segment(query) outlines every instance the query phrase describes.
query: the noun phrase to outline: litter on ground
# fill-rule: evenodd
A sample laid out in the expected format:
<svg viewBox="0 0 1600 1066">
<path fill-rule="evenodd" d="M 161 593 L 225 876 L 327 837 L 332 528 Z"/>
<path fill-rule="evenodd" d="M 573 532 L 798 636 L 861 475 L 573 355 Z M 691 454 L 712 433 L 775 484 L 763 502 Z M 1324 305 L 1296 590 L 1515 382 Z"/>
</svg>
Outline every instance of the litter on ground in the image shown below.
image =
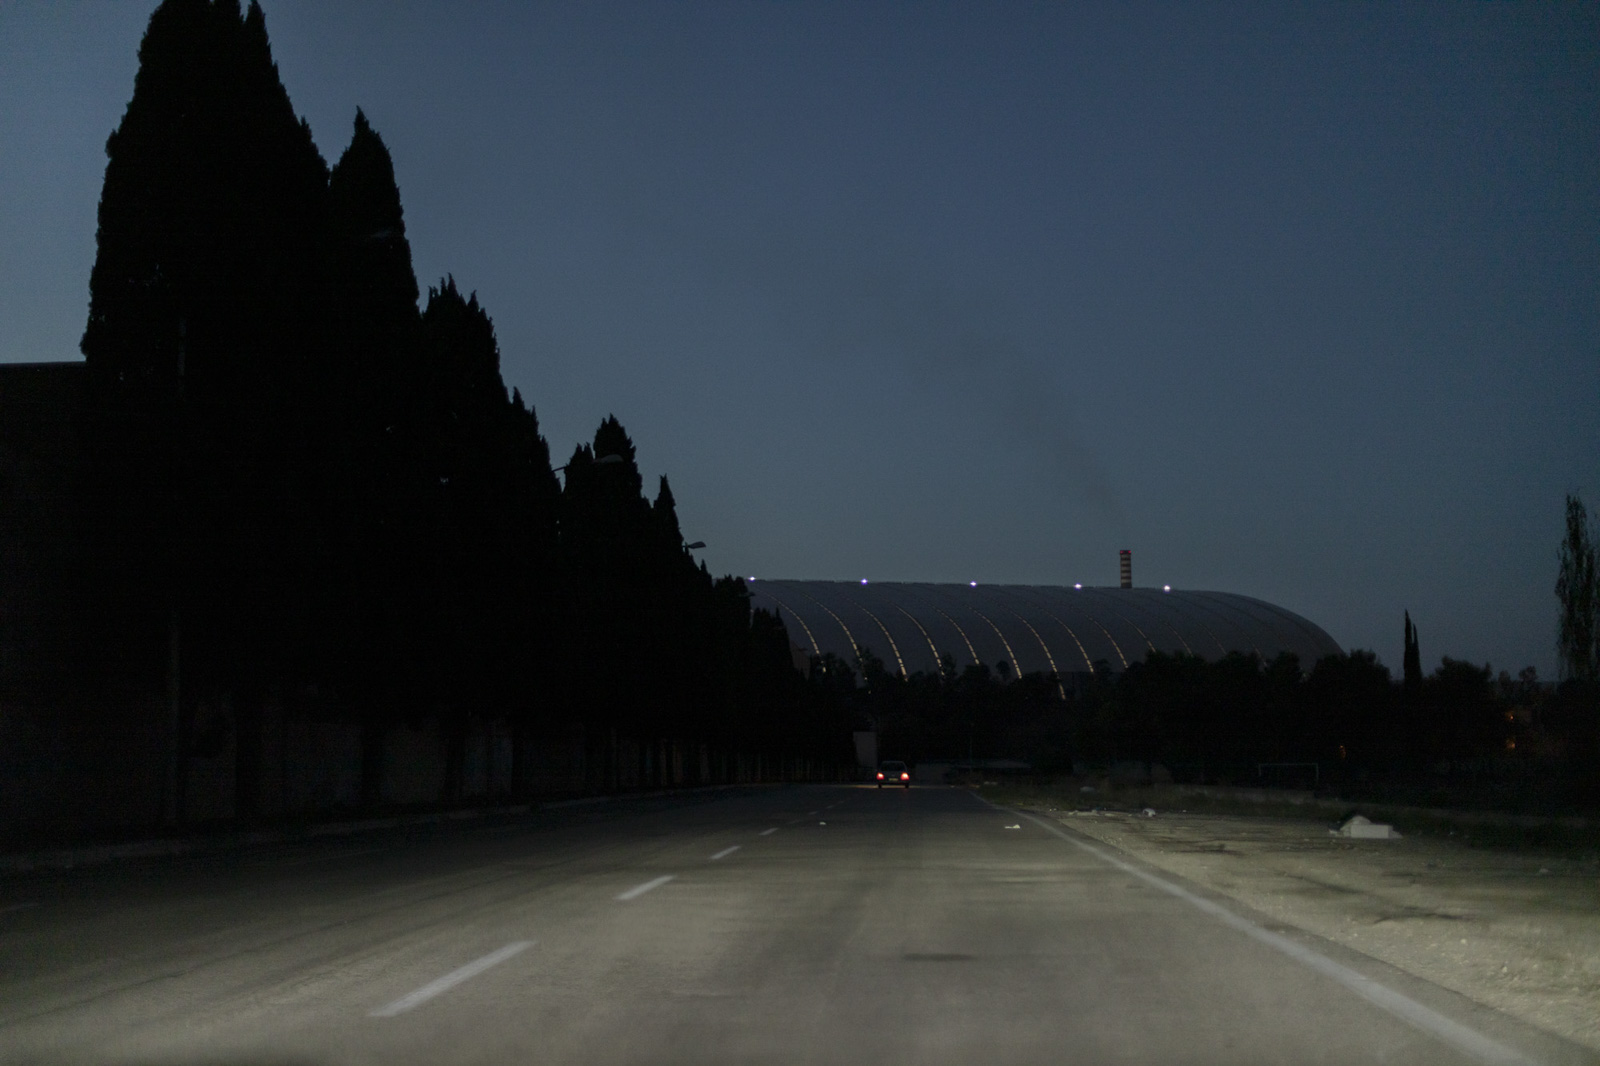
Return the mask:
<svg viewBox="0 0 1600 1066">
<path fill-rule="evenodd" d="M 1353 816 L 1338 829 L 1329 832 L 1335 835 L 1358 839 L 1399 839 L 1402 835 L 1389 824 L 1372 822 L 1360 814 Z"/>
</svg>

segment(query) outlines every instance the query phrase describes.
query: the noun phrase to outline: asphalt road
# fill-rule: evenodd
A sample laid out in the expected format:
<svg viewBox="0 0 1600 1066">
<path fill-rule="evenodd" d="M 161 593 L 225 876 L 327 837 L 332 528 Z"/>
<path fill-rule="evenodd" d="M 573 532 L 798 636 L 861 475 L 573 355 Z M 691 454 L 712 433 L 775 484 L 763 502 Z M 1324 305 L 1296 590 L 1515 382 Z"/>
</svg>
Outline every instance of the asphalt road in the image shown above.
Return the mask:
<svg viewBox="0 0 1600 1066">
<path fill-rule="evenodd" d="M 367 834 L 189 858 L 0 879 L 0 1061 L 54 1063 L 356 1064 L 463 1063 L 1439 1063 L 1584 1061 L 1506 1019 L 1307 935 L 1281 929 L 1055 825 L 991 807 L 965 790 L 822 787 L 753 789 L 572 808 L 499 821 Z"/>
</svg>

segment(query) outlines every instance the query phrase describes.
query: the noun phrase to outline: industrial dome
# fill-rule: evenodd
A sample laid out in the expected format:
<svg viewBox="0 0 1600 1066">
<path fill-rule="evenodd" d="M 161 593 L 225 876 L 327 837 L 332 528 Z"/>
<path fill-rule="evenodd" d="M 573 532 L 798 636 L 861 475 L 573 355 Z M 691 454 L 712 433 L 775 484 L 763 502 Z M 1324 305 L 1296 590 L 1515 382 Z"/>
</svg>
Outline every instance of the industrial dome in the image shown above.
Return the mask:
<svg viewBox="0 0 1600 1066">
<path fill-rule="evenodd" d="M 857 647 L 869 648 L 893 674 L 937 673 L 941 654 L 950 654 L 959 668 L 976 661 L 995 667 L 1002 659 L 1015 674 L 1053 673 L 1060 677 L 1092 672 L 1100 660 L 1118 673 L 1153 650 L 1189 653 L 1212 661 L 1236 651 L 1270 660 L 1283 651 L 1295 653 L 1306 671 L 1319 659 L 1342 650 L 1320 627 L 1288 610 L 1250 597 L 1224 592 L 1127 588 L 750 579 L 751 605 L 782 614 L 792 641 L 809 655 L 831 653 L 853 663 Z"/>
</svg>

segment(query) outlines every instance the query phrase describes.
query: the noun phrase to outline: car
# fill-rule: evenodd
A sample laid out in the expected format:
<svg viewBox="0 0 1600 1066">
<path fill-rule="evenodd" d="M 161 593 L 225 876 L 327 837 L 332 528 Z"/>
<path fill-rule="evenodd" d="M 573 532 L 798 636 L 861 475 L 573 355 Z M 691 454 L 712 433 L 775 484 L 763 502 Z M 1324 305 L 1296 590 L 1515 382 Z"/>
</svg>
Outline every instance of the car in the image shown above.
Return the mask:
<svg viewBox="0 0 1600 1066">
<path fill-rule="evenodd" d="M 906 788 L 910 788 L 911 780 L 909 768 L 903 761 L 888 760 L 881 763 L 876 775 L 877 787 L 882 788 L 886 783 L 891 784 L 899 783 Z"/>
</svg>

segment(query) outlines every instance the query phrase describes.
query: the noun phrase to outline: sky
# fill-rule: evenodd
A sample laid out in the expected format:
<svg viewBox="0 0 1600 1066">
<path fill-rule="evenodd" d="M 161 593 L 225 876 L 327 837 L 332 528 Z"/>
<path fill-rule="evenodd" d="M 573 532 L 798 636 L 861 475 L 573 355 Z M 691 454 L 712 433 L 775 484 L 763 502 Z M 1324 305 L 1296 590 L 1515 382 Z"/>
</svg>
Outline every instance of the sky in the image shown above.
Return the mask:
<svg viewBox="0 0 1600 1066">
<path fill-rule="evenodd" d="M 266 3 L 267 28 L 286 88 L 331 164 L 347 144 L 358 105 L 391 147 L 420 284 L 453 275 L 494 317 L 505 379 L 535 407 L 558 463 L 611 412 L 632 434 L 647 481 L 669 474 L 684 532 L 715 573 L 794 578 L 1116 584 L 1119 548 L 1133 550 L 1135 584 L 1235 591 L 1287 606 L 1399 671 L 1405 609 L 1417 623 L 1426 668 L 1447 656 L 1554 676 L 1557 559 L 1566 493 L 1600 502 L 1600 4 L 739 3 Z M 84 324 L 105 146 L 131 95 L 138 43 L 153 3 L 0 2 L 0 361 L 74 360 Z"/>
</svg>

